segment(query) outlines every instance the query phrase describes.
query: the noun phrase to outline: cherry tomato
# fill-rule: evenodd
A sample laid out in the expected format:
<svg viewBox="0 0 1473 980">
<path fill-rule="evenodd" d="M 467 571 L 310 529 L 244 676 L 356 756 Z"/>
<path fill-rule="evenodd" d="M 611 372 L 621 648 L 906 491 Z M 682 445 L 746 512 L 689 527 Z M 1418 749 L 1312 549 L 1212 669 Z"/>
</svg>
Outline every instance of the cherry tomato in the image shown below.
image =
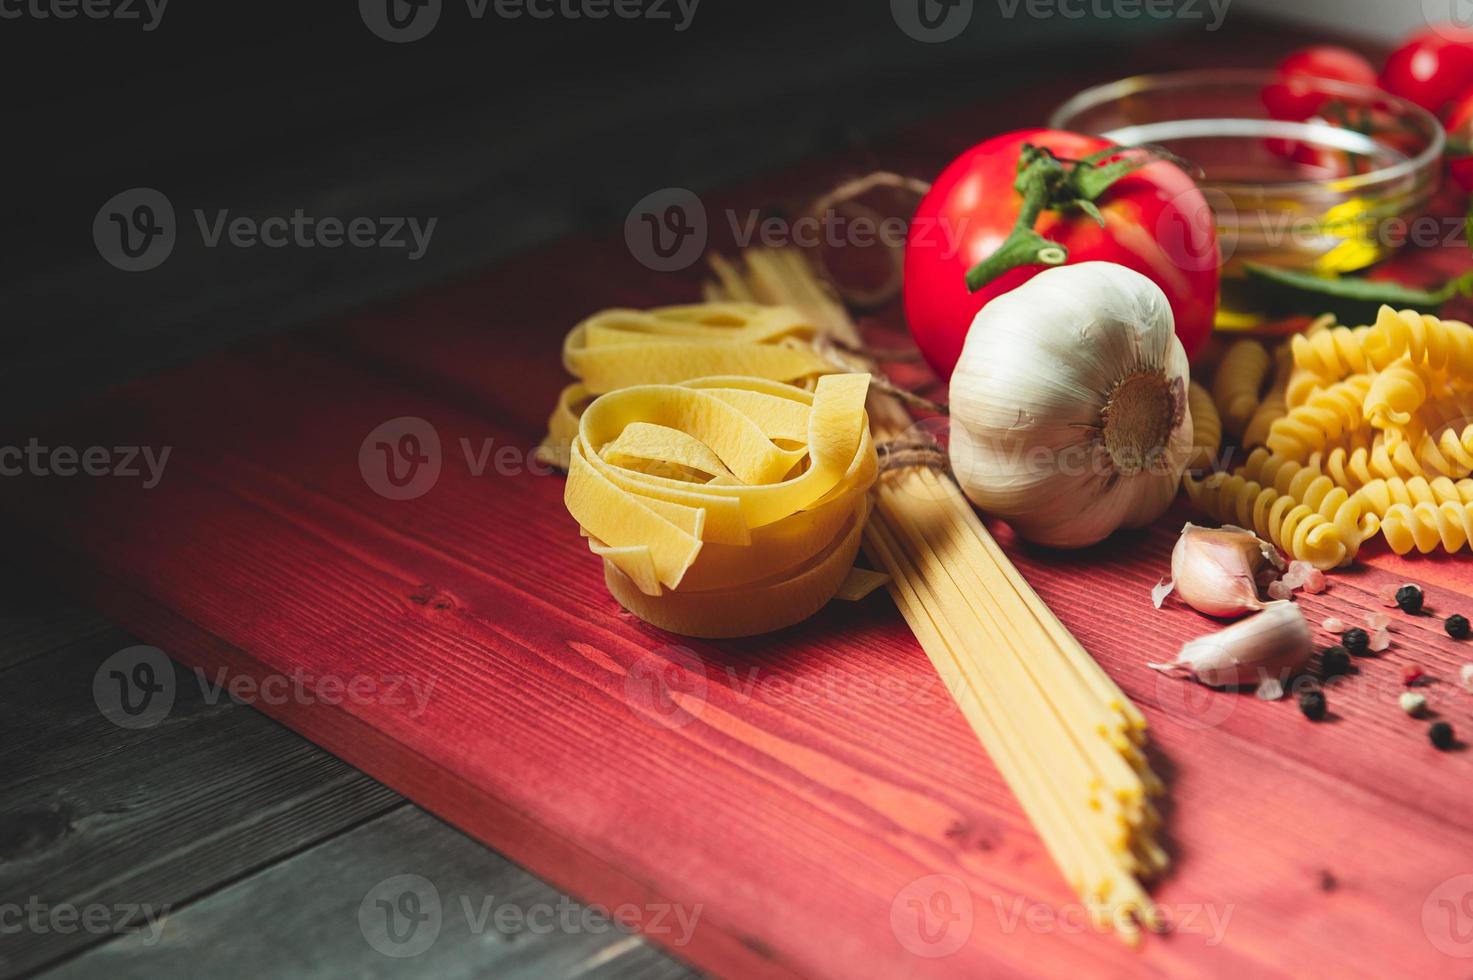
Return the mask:
<svg viewBox="0 0 1473 980">
<path fill-rule="evenodd" d="M 1449 173 L 1453 179 L 1465 192 L 1473 193 L 1473 91 L 1468 91 L 1451 105 L 1446 121 L 1448 143 L 1447 160 Z"/>
<path fill-rule="evenodd" d="M 1414 34 L 1390 55 L 1381 76 L 1381 84 L 1388 91 L 1437 113 L 1447 104 L 1473 85 L 1473 31 L 1449 24 L 1435 26 Z"/>
<path fill-rule="evenodd" d="M 967 291 L 966 272 L 995 253 L 1008 238 L 1018 220 L 1024 202 L 1014 183 L 1025 144 L 1046 148 L 1063 160 L 1079 160 L 1112 146 L 1099 138 L 1051 130 L 1026 130 L 1001 135 L 974 146 L 947 166 L 923 199 L 910 228 L 905 250 L 904 301 L 910 328 L 921 352 L 943 380 L 950 377 L 973 319 L 987 302 L 1029 280 L 1047 266 L 1025 265 L 1012 268 L 974 292 Z M 1155 161 L 1117 181 L 1094 201 L 1104 219 L 1103 227 L 1080 209 L 1045 210 L 1034 227 L 1041 237 L 1067 247 L 1069 263 L 1102 260 L 1126 266 L 1153 279 L 1164 290 L 1175 316 L 1176 330 L 1189 355 L 1201 347 L 1212 330 L 1218 296 L 1220 256 L 1214 219 L 1205 197 L 1187 174 L 1169 162 Z"/>
<path fill-rule="evenodd" d="M 1330 45 L 1319 45 L 1298 50 L 1281 61 L 1277 67 L 1280 79 L 1265 88 L 1263 95 L 1265 105 L 1273 118 L 1292 121 L 1304 121 L 1315 115 L 1329 97 L 1302 79 L 1325 79 L 1375 87 L 1377 83 L 1376 71 L 1369 61 L 1351 49 Z"/>
<path fill-rule="evenodd" d="M 1317 45 L 1294 51 L 1276 66 L 1279 73 L 1286 76 L 1307 76 L 1342 81 L 1373 87 L 1377 85 L 1377 75 L 1374 67 L 1366 58 L 1347 48 L 1331 45 Z"/>
</svg>

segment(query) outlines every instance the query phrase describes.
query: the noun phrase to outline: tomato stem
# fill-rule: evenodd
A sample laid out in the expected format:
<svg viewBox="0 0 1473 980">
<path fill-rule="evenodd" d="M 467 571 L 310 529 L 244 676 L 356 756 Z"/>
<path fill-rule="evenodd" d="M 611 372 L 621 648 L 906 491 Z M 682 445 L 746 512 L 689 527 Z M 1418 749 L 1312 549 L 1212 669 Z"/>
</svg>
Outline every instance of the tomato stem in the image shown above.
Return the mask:
<svg viewBox="0 0 1473 980">
<path fill-rule="evenodd" d="M 991 255 L 968 270 L 964 279 L 969 292 L 976 292 L 1012 269 L 1028 265 L 1058 266 L 1067 262 L 1069 254 L 1066 246 L 1045 238 L 1035 230 L 1043 211 L 1079 210 L 1103 225 L 1103 217 L 1093 202 L 1119 180 L 1162 156 L 1153 152 L 1126 153 L 1119 148 L 1112 147 L 1081 160 L 1062 160 L 1047 149 L 1030 145 L 1023 145 L 1014 188 L 1024 199 L 1018 218 L 1004 243 Z"/>
</svg>

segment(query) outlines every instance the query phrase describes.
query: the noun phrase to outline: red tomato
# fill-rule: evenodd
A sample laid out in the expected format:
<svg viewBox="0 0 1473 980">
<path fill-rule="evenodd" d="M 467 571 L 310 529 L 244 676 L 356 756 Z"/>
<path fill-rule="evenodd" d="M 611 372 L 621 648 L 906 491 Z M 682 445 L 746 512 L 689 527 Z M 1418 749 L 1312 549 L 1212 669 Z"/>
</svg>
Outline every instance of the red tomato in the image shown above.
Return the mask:
<svg viewBox="0 0 1473 980">
<path fill-rule="evenodd" d="M 944 380 L 950 377 L 974 317 L 988 301 L 1026 282 L 1047 266 L 1027 265 L 1011 269 L 972 294 L 964 283 L 968 270 L 997 251 L 1016 224 L 1024 201 L 1014 185 L 1024 144 L 1047 148 L 1062 159 L 1079 160 L 1112 145 L 1095 137 L 1050 130 L 1025 130 L 999 136 L 970 148 L 943 171 L 921 203 L 910 228 L 905 250 L 904 301 L 910 329 L 922 354 Z M 1172 164 L 1158 160 L 1119 180 L 1094 201 L 1106 221 L 1104 227 L 1079 210 L 1044 211 L 1034 228 L 1044 238 L 1068 248 L 1068 262 L 1110 261 L 1147 275 L 1165 291 L 1175 316 L 1176 331 L 1190 356 L 1205 342 L 1213 327 L 1218 295 L 1220 257 L 1215 224 L 1208 202 L 1189 176 Z"/>
<path fill-rule="evenodd" d="M 1447 158 L 1449 172 L 1454 181 L 1466 192 L 1473 193 L 1473 91 L 1469 91 L 1455 101 L 1449 111 L 1446 122 L 1448 143 Z"/>
<path fill-rule="evenodd" d="M 1388 91 L 1437 113 L 1447 104 L 1473 85 L 1473 31 L 1449 24 L 1432 27 L 1414 34 L 1391 54 L 1381 75 L 1381 84 Z"/>
<path fill-rule="evenodd" d="M 1373 87 L 1377 86 L 1377 75 L 1374 67 L 1367 59 L 1347 48 L 1331 45 L 1319 45 L 1305 48 L 1292 53 L 1280 62 L 1277 69 L 1280 74 L 1287 76 L 1307 76 L 1348 82 Z"/>
<path fill-rule="evenodd" d="M 1350 49 L 1331 45 L 1320 45 L 1301 49 L 1290 54 L 1278 64 L 1277 69 L 1280 79 L 1264 89 L 1263 96 L 1264 103 L 1272 118 L 1290 121 L 1305 121 L 1317 114 L 1329 97 L 1302 79 L 1327 79 L 1375 87 L 1377 83 L 1376 71 L 1369 61 Z"/>
</svg>

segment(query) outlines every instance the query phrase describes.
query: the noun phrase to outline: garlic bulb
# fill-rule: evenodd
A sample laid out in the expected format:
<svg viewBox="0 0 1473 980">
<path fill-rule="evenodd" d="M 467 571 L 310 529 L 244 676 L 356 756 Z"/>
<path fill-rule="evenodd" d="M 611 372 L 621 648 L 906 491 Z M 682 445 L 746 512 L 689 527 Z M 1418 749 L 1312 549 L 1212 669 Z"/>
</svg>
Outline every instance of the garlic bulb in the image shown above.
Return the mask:
<svg viewBox="0 0 1473 980">
<path fill-rule="evenodd" d="M 1055 547 L 1078 547 L 1096 543 L 1120 527 L 1139 527 L 1161 515 L 1172 501 L 1191 450 L 1192 428 L 1186 401 L 1188 365 L 1166 296 L 1152 280 L 1120 265 L 1090 262 L 1045 270 L 1020 287 L 991 301 L 974 319 L 950 385 L 952 468 L 964 492 L 979 508 L 1007 520 L 1024 538 Z"/>
</svg>

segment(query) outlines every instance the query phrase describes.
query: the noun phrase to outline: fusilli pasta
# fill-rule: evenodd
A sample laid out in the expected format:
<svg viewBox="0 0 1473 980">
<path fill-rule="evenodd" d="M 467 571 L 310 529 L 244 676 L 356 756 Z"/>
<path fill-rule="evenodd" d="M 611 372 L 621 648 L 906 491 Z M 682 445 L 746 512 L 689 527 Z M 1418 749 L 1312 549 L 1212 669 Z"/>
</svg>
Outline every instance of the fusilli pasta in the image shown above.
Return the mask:
<svg viewBox="0 0 1473 980">
<path fill-rule="evenodd" d="M 1187 464 L 1188 470 L 1199 471 L 1211 468 L 1221 445 L 1221 422 L 1212 399 L 1207 390 L 1195 382 L 1191 382 L 1188 391 L 1188 406 L 1193 425 L 1193 452 Z"/>
<path fill-rule="evenodd" d="M 1234 343 L 1224 355 L 1213 385 L 1212 394 L 1224 429 L 1235 437 L 1241 436 L 1251 416 L 1258 406 L 1260 394 L 1271 364 L 1271 358 L 1261 342 L 1244 338 Z"/>
<path fill-rule="evenodd" d="M 1335 523 L 1294 498 L 1239 475 L 1219 472 L 1212 474 L 1199 481 L 1189 475 L 1184 482 L 1188 496 L 1196 506 L 1215 520 L 1250 528 L 1296 559 L 1307 561 L 1323 570 L 1336 567 L 1348 560 L 1351 551 Z"/>
</svg>

